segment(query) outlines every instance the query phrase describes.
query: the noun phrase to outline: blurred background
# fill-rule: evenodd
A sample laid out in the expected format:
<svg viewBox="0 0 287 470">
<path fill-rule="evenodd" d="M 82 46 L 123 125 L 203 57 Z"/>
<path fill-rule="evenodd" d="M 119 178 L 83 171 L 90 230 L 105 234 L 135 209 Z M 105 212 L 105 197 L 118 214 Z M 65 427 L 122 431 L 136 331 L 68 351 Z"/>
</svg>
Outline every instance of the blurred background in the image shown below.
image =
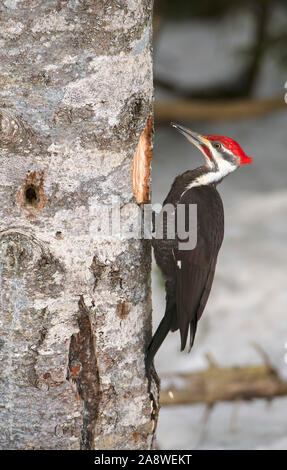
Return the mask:
<svg viewBox="0 0 287 470">
<path fill-rule="evenodd" d="M 209 407 L 203 398 L 194 404 L 177 404 L 175 388 L 185 388 L 184 374 L 206 371 L 212 362 L 220 369 L 238 366 L 245 368 L 269 364 L 277 381 L 287 382 L 287 323 L 286 318 L 287 296 L 286 286 L 287 248 L 287 153 L 287 105 L 284 100 L 287 77 L 287 2 L 276 0 L 155 0 L 154 39 L 155 123 L 154 157 L 152 170 L 153 188 L 152 203 L 162 203 L 176 175 L 204 163 L 200 152 L 169 125 L 171 120 L 181 123 L 200 133 L 225 135 L 234 138 L 254 160 L 252 166 L 244 166 L 224 180 L 219 187 L 225 209 L 225 237 L 218 261 L 216 274 L 210 298 L 198 328 L 194 346 L 190 354 L 179 352 L 179 332 L 170 333 L 156 357 L 156 368 L 162 380 L 162 385 L 173 404 L 161 407 L 158 430 L 158 446 L 162 449 L 287 449 L 287 395 L 277 396 L 276 387 L 270 391 L 263 380 L 261 384 L 263 398 L 250 399 L 253 385 L 251 378 L 246 392 L 233 401 L 220 401 Z M 153 325 L 155 330 L 164 313 L 165 305 L 164 285 L 159 270 L 153 263 Z"/>
</svg>

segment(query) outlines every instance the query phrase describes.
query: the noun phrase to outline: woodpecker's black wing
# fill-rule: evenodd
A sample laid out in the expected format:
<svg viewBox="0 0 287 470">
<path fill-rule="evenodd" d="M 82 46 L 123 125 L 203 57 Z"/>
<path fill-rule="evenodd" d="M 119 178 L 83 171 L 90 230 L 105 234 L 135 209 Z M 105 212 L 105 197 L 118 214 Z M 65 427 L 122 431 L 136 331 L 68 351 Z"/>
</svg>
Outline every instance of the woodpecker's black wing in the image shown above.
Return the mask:
<svg viewBox="0 0 287 470">
<path fill-rule="evenodd" d="M 181 265 L 177 265 L 176 273 L 176 310 L 178 326 L 180 330 L 181 340 L 181 350 L 185 349 L 188 333 L 190 330 L 190 349 L 193 344 L 198 321 L 204 309 L 208 299 L 214 275 L 214 270 L 215 262 L 211 259 L 207 259 L 204 252 L 205 250 L 204 246 L 197 246 L 194 253 L 190 252 L 182 252 L 174 254 Z"/>
<path fill-rule="evenodd" d="M 218 252 L 222 242 L 224 230 L 224 219 L 222 202 L 218 193 L 214 187 L 206 186 L 192 188 L 183 194 L 178 203 L 185 205 L 185 218 L 188 222 L 188 208 L 190 204 L 197 204 L 197 242 L 195 248 L 190 250 L 185 250 L 179 249 L 179 237 L 177 233 L 176 247 L 174 250 L 174 257 L 176 265 L 176 311 L 178 326 L 180 330 L 181 340 L 181 350 L 185 349 L 188 333 L 190 330 L 190 349 L 193 344 L 198 321 L 204 309 L 208 299 L 213 281 Z"/>
</svg>

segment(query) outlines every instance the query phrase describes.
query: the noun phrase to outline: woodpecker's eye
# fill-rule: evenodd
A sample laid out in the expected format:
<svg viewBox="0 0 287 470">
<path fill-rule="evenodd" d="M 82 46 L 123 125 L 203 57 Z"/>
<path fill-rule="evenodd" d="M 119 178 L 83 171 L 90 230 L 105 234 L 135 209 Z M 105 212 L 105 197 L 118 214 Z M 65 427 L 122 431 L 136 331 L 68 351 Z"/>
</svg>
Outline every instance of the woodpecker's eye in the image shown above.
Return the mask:
<svg viewBox="0 0 287 470">
<path fill-rule="evenodd" d="M 222 143 L 216 142 L 213 144 L 214 148 L 216 148 L 217 150 L 221 149 L 222 145 L 220 144 Z"/>
</svg>

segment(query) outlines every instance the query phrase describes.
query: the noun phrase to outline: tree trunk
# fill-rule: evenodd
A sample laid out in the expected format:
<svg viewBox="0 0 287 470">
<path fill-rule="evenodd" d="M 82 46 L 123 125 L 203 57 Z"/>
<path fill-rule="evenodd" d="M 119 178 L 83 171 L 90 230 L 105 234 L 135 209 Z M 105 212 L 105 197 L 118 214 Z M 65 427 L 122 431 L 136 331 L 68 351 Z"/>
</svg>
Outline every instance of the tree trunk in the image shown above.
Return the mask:
<svg viewBox="0 0 287 470">
<path fill-rule="evenodd" d="M 0 195 L 1 205 L 0 252 L 1 312 L 0 335 L 1 374 L 0 391 L 0 442 L 3 449 L 151 449 L 155 425 L 144 367 L 144 352 L 151 333 L 150 266 L 150 243 L 115 231 L 107 237 L 107 210 L 113 204 L 119 203 L 121 219 L 126 223 L 137 215 L 138 207 L 134 198 L 131 177 L 131 164 L 139 139 L 152 115 L 151 0 L 15 0 L 3 0 L 0 7 L 1 17 L 0 37 L 1 43 L 0 81 L 1 85 L 0 118 Z M 152 400 L 156 407 L 158 396 Z"/>
</svg>

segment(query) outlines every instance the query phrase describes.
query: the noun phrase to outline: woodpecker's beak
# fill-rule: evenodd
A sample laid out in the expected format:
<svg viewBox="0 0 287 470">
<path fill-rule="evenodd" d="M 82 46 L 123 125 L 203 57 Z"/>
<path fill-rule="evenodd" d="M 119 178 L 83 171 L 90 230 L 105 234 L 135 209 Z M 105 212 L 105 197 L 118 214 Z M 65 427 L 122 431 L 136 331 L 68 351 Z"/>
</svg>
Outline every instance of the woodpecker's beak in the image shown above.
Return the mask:
<svg viewBox="0 0 287 470">
<path fill-rule="evenodd" d="M 172 127 L 176 128 L 179 132 L 185 136 L 191 143 L 198 147 L 203 145 L 207 145 L 208 147 L 209 142 L 205 137 L 185 127 L 175 123 L 171 122 Z"/>
</svg>

